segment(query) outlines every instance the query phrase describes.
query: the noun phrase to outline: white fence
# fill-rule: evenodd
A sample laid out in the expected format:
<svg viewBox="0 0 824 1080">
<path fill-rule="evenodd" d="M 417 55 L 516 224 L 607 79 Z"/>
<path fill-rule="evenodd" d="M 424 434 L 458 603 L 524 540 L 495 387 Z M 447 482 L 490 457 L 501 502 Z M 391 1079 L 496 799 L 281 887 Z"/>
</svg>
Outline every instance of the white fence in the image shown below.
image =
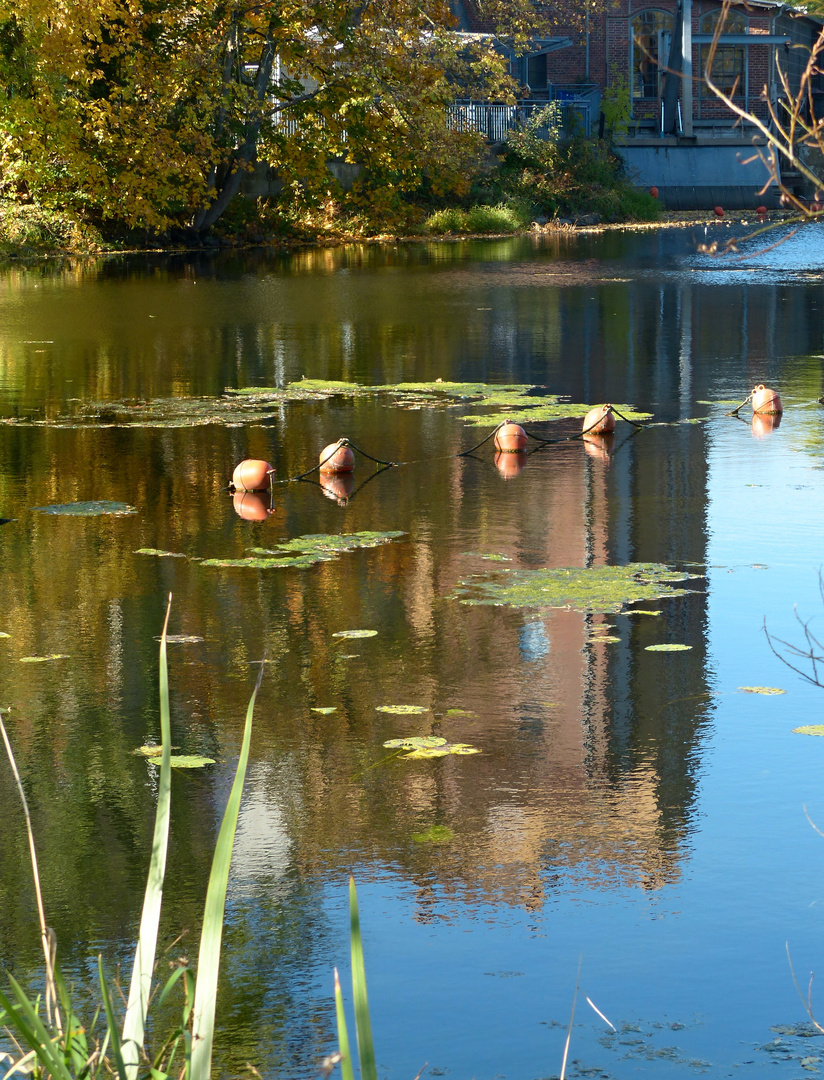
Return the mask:
<svg viewBox="0 0 824 1080">
<path fill-rule="evenodd" d="M 551 102 L 547 100 L 523 100 L 511 105 L 484 101 L 458 100 L 449 109 L 449 125 L 453 130 L 482 132 L 491 142 L 501 142 L 506 140 L 510 131 L 525 124 L 537 112 L 545 108 Z M 561 124 L 565 134 L 571 134 L 577 130 L 586 135 L 591 135 L 593 119 L 596 114 L 601 100 L 596 86 L 576 86 L 568 88 L 553 87 L 551 100 L 559 105 Z"/>
</svg>

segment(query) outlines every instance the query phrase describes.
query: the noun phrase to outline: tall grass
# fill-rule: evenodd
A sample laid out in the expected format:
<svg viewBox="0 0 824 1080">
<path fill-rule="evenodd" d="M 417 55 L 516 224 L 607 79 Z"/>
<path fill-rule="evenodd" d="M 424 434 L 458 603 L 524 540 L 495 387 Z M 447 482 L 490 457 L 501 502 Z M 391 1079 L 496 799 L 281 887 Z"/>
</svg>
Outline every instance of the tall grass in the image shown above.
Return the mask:
<svg viewBox="0 0 824 1080">
<path fill-rule="evenodd" d="M 42 905 L 39 901 L 47 971 L 46 1019 L 40 1016 L 40 998 L 31 999 L 21 985 L 10 975 L 11 993 L 0 992 L 0 1022 L 15 1034 L 20 1045 L 28 1049 L 14 1067 L 28 1071 L 34 1062 L 44 1074 L 59 1080 L 94 1080 L 98 1077 L 115 1076 L 120 1080 L 136 1080 L 139 1074 L 158 1080 L 167 1080 L 183 1044 L 183 1063 L 174 1070 L 186 1080 L 208 1080 L 211 1073 L 216 997 L 228 876 L 249 752 L 254 706 L 264 670 L 263 663 L 246 712 L 243 740 L 235 776 L 217 840 L 207 889 L 197 973 L 179 968 L 164 985 L 158 1000 L 162 1006 L 179 980 L 183 983 L 184 1002 L 180 1024 L 168 1033 L 159 1051 L 150 1059 L 143 1044 L 150 1005 L 170 822 L 171 746 L 166 640 L 171 602 L 170 595 L 160 643 L 160 709 L 162 753 L 153 845 L 129 996 L 121 1031 L 114 1001 L 104 973 L 102 957 L 98 957 L 100 1003 L 89 1025 L 81 1024 L 68 991 L 53 961 Z M 32 865 L 38 898 L 40 887 L 28 807 L 6 730 L 0 717 L 0 727 L 21 800 L 29 834 Z M 53 994 L 59 1003 L 52 1019 L 50 1001 Z"/>
<path fill-rule="evenodd" d="M 456 233 L 461 234 L 489 234 L 514 233 L 529 226 L 529 221 L 518 207 L 501 204 L 496 206 L 480 205 L 467 209 L 454 207 L 436 211 L 427 218 L 424 224 L 424 231 L 433 234 Z"/>
</svg>

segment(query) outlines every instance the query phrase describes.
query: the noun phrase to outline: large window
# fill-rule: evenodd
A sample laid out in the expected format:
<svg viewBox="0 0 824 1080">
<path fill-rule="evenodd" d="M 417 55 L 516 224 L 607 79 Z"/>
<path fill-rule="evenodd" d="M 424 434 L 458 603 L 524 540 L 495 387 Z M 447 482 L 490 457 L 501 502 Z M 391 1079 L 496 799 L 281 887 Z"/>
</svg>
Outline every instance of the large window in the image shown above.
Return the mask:
<svg viewBox="0 0 824 1080">
<path fill-rule="evenodd" d="M 662 66 L 666 66 L 673 27 L 673 16 L 669 13 L 656 10 L 649 10 L 639 14 L 631 20 L 631 75 L 632 95 L 635 100 L 656 99 L 660 96 Z"/>
<path fill-rule="evenodd" d="M 747 34 L 747 17 L 739 11 L 728 11 L 722 25 L 720 38 L 716 47 L 712 70 L 712 80 L 721 90 L 729 95 L 744 96 L 746 88 L 746 46 L 740 45 L 724 44 L 724 36 Z M 702 16 L 699 23 L 699 31 L 703 34 L 716 34 L 721 16 L 721 9 L 717 9 Z M 702 78 L 706 75 L 709 62 L 710 45 L 701 45 L 700 56 Z M 710 93 L 702 79 L 700 86 L 703 97 Z"/>
</svg>

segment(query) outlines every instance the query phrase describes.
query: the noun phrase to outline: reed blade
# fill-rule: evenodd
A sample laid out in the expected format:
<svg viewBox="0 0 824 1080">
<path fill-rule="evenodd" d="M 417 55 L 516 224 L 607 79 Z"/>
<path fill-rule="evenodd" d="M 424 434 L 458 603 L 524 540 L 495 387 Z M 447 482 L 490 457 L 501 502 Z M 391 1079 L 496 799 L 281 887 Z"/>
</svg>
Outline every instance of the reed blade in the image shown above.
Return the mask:
<svg viewBox="0 0 824 1080">
<path fill-rule="evenodd" d="M 338 1046 L 342 1080 L 354 1080 L 354 1071 L 351 1056 L 341 987 L 337 968 L 334 968 L 334 989 L 338 1038 Z"/>
<path fill-rule="evenodd" d="M 249 754 L 254 706 L 265 668 L 265 663 L 261 661 L 260 672 L 247 709 L 243 739 L 235 776 L 219 832 L 208 885 L 196 978 L 190 1071 L 188 1080 L 206 1080 L 210 1077 L 218 977 L 226 894 L 233 847 Z"/>
<path fill-rule="evenodd" d="M 161 745 L 162 749 L 156 814 L 151 859 L 148 873 L 139 935 L 135 956 L 122 1036 L 122 1054 L 128 1080 L 136 1080 L 144 1036 L 154 968 L 169 836 L 171 777 L 171 737 L 167 655 L 167 634 L 172 598 L 170 593 L 160 643 L 159 665 Z"/>
<path fill-rule="evenodd" d="M 121 1042 L 118 1033 L 117 1025 L 110 993 L 106 981 L 103 969 L 102 956 L 98 955 L 98 969 L 102 1000 L 106 1017 L 108 1033 L 110 1037 L 117 1077 L 121 1080 L 126 1080 L 126 1066 L 123 1058 Z"/>
<path fill-rule="evenodd" d="M 349 887 L 350 912 L 351 956 L 353 995 L 357 1040 L 361 1073 L 361 1080 L 377 1080 L 377 1073 L 369 1010 L 357 898 L 354 879 L 350 876 Z"/>
<path fill-rule="evenodd" d="M 4 1019 L 6 1026 L 14 1028 L 21 1040 L 35 1055 L 37 1060 L 54 1080 L 71 1080 L 71 1073 L 67 1066 L 59 1044 L 60 1036 L 52 1036 L 23 989 L 10 974 L 9 978 L 16 1001 L 11 1001 L 6 994 L 0 991 L 0 1007 L 5 1010 L 6 1015 Z"/>
</svg>

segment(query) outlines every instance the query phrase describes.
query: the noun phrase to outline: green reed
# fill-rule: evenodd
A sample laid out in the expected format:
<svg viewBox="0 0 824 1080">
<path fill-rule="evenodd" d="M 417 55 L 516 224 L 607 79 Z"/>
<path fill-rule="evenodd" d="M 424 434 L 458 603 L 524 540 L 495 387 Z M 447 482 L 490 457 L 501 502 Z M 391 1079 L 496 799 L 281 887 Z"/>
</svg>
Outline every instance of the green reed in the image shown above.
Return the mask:
<svg viewBox="0 0 824 1080">
<path fill-rule="evenodd" d="M 186 1080 L 208 1080 L 211 1070 L 216 998 L 228 877 L 249 753 L 254 706 L 264 670 L 263 663 L 246 712 L 243 739 L 235 776 L 219 832 L 209 878 L 196 974 L 183 967 L 175 971 L 160 991 L 157 1005 L 162 1006 L 178 982 L 182 982 L 184 1001 L 179 1025 L 168 1033 L 155 1057 L 148 1057 L 144 1044 L 150 1006 L 169 832 L 171 777 L 171 733 L 166 642 L 171 600 L 170 595 L 160 643 L 160 712 L 162 751 L 153 844 L 129 995 L 121 1032 L 115 1005 L 104 973 L 102 957 L 98 957 L 100 1003 L 89 1025 L 81 1023 L 56 965 L 43 910 L 30 814 L 6 730 L 0 717 L 0 729 L 24 809 L 43 940 L 46 971 L 45 1019 L 41 1014 L 41 997 L 31 998 L 10 974 L 10 993 L 0 992 L 0 1024 L 6 1027 L 22 1050 L 15 1067 L 60 1080 L 93 1080 L 104 1076 L 127 1080 L 150 1077 L 154 1080 L 167 1080 L 176 1062 L 175 1075 Z"/>
</svg>

